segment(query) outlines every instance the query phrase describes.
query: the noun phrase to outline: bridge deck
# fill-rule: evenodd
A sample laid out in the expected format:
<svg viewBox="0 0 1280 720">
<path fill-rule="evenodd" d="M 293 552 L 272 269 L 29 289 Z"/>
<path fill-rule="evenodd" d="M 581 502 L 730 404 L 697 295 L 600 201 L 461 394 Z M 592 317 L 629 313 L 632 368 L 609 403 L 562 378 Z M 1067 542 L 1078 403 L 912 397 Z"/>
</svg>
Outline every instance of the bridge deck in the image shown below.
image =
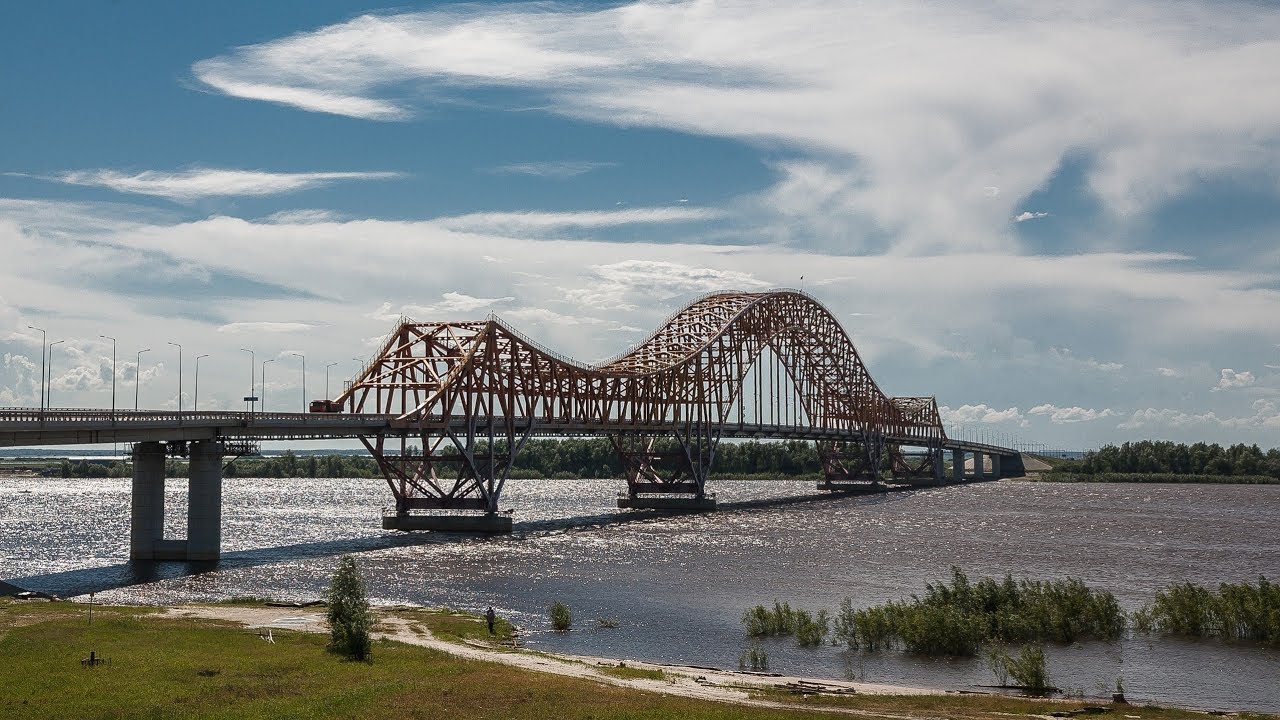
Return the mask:
<svg viewBox="0 0 1280 720">
<path fill-rule="evenodd" d="M 42 412 L 36 408 L 0 409 L 0 447 L 127 443 L 153 441 L 173 442 L 218 439 L 297 440 L 358 438 L 384 434 L 388 436 L 412 435 L 415 429 L 398 422 L 395 415 L 363 414 L 289 413 L 134 411 L 112 411 L 81 409 L 53 409 Z M 863 434 L 845 429 L 785 425 L 725 423 L 722 436 L 729 438 L 857 441 Z M 673 428 L 669 425 L 648 426 L 629 422 L 604 423 L 552 422 L 538 420 L 531 435 L 582 437 L 622 432 L 667 435 Z M 944 449 L 1007 455 L 1016 454 L 1016 450 L 980 443 L 947 439 L 941 444 Z M 885 440 L 905 446 L 920 446 L 920 439 L 889 436 Z M 465 419 L 454 418 L 448 428 L 458 433 L 465 431 Z M 446 424 L 441 418 L 432 429 L 443 430 Z M 526 420 L 516 419 L 516 426 L 526 426 Z"/>
</svg>

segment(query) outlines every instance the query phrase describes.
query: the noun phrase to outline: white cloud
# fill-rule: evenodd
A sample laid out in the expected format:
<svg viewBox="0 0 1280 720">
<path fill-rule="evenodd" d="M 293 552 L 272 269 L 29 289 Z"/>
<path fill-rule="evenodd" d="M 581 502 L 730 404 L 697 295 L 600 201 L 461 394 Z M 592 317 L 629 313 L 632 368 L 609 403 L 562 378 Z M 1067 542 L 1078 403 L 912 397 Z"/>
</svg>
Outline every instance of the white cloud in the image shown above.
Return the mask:
<svg viewBox="0 0 1280 720">
<path fill-rule="evenodd" d="M 1253 373 L 1249 371 L 1236 372 L 1233 368 L 1225 368 L 1220 371 L 1220 378 L 1217 386 L 1210 389 L 1213 391 L 1219 391 L 1247 387 L 1253 385 L 1256 379 Z"/>
<path fill-rule="evenodd" d="M 634 259 L 590 267 L 590 283 L 582 288 L 564 288 L 564 297 L 572 303 L 603 310 L 632 310 L 646 301 L 664 300 L 693 292 L 710 292 L 718 290 L 748 290 L 765 288 L 770 285 L 748 273 L 685 265 L 681 263 Z"/>
<path fill-rule="evenodd" d="M 1075 355 L 1070 348 L 1050 347 L 1050 356 L 1061 363 L 1083 369 L 1107 373 L 1112 373 L 1124 369 L 1124 364 L 1115 362 L 1102 362 L 1091 357 L 1082 359 Z"/>
<path fill-rule="evenodd" d="M 307 224 L 333 222 L 337 222 L 347 219 L 342 214 L 327 210 L 317 209 L 300 209 L 296 210 L 277 211 L 266 218 L 267 222 L 282 224 Z"/>
<path fill-rule="evenodd" d="M 1108 407 L 1102 410 L 1088 409 L 1076 406 L 1070 407 L 1061 407 L 1051 404 L 1041 404 L 1030 409 L 1026 414 L 1034 416 L 1048 416 L 1051 422 L 1055 424 L 1063 424 L 1092 421 L 1113 416 L 1118 414 Z"/>
<path fill-rule="evenodd" d="M 298 322 L 252 321 L 250 322 L 238 322 L 225 324 L 218 327 L 216 332 L 225 333 L 239 333 L 243 334 L 268 333 L 277 334 L 302 332 L 313 329 L 317 325 L 313 323 Z"/>
<path fill-rule="evenodd" d="M 1180 376 L 1180 372 L 1175 369 L 1163 367 L 1159 367 L 1155 370 L 1160 376 L 1169 378 L 1178 377 Z"/>
<path fill-rule="evenodd" d="M 1025 424 L 1023 416 L 1017 407 L 1011 407 L 1001 410 L 990 407 L 985 404 L 963 405 L 954 409 L 947 406 L 939 406 L 939 412 L 945 424 L 971 424 L 975 423 L 992 424 L 1007 422 L 1016 422 L 1020 424 Z"/>
<path fill-rule="evenodd" d="M 318 172 L 292 173 L 204 168 L 194 168 L 186 171 L 168 172 L 150 170 L 132 174 L 106 169 L 66 171 L 49 178 L 66 184 L 109 188 L 118 192 L 151 195 L 179 201 L 188 201 L 206 197 L 275 195 L 309 189 L 340 181 L 363 180 L 383 180 L 403 177 L 399 172 Z"/>
<path fill-rule="evenodd" d="M 546 161 L 541 162 L 511 163 L 492 168 L 488 171 L 495 174 L 524 175 L 557 179 L 566 179 L 587 173 L 599 169 L 616 166 L 614 162 L 576 161 Z"/>
<path fill-rule="evenodd" d="M 1015 222 L 1021 223 L 1026 221 L 1048 217 L 1050 214 L 1046 212 L 1037 212 L 1025 211 L 1020 213 L 1013 218 Z"/>
<path fill-rule="evenodd" d="M 1066 4 L 1042 0 L 1023 4 L 812 0 L 754 3 L 639 2 L 602 9 L 562 5 L 464 6 L 418 13 L 367 16 L 232 51 L 194 64 L 195 78 L 221 93 L 379 121 L 404 119 L 433 98 L 485 86 L 512 87 L 541 94 L 550 112 L 627 127 L 647 126 L 789 147 L 808 157 L 779 167 L 780 183 L 757 203 L 769 221 L 762 233 L 856 251 L 883 237 L 897 250 L 925 254 L 942 249 L 1007 250 L 1014 245 L 1005 228 L 1027 196 L 1046 185 L 1068 156 L 1085 159 L 1087 186 L 1115 218 L 1128 218 L 1180 194 L 1204 178 L 1254 171 L 1280 177 L 1280 96 L 1257 89 L 1280 85 L 1280 13 L 1268 4 L 1198 0 L 1175 3 L 1111 0 Z"/>
<path fill-rule="evenodd" d="M 723 211 L 704 208 L 692 208 L 680 206 L 598 211 L 558 212 L 488 212 L 438 218 L 432 221 L 439 226 L 453 231 L 513 235 L 522 233 L 552 231 L 567 228 L 600 228 L 635 224 L 695 222 L 718 219 L 726 215 Z"/>
<path fill-rule="evenodd" d="M 1130 418 L 1121 423 L 1117 427 L 1124 430 L 1150 430 L 1166 428 L 1181 429 L 1219 430 L 1224 429 L 1235 431 L 1250 429 L 1261 429 L 1270 431 L 1280 429 L 1280 407 L 1275 402 L 1267 400 L 1257 400 L 1252 404 L 1253 416 L 1223 416 L 1213 411 L 1198 413 L 1166 408 L 1160 409 L 1148 408 L 1135 411 Z"/>
</svg>

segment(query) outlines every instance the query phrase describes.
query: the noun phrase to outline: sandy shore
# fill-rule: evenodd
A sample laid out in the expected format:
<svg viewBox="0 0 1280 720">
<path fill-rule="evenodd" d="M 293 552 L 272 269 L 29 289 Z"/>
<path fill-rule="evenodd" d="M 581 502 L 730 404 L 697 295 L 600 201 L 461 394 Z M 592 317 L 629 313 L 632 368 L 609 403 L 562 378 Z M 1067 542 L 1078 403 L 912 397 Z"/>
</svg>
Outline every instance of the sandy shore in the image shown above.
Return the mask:
<svg viewBox="0 0 1280 720">
<path fill-rule="evenodd" d="M 772 675 L 625 660 L 626 667 L 645 670 L 662 670 L 663 679 L 622 678 L 600 671 L 605 667 L 618 667 L 621 661 L 607 658 L 502 649 L 478 643 L 457 643 L 436 638 L 419 623 L 395 615 L 390 609 L 378 607 L 375 611 L 379 620 L 375 636 L 433 649 L 462 658 L 506 664 L 528 670 L 582 678 L 605 684 L 686 697 L 764 707 L 795 708 L 792 704 L 752 697 L 752 690 L 773 688 L 842 694 L 858 693 L 896 695 L 948 693 L 938 689 Z M 304 632 L 328 633 L 324 613 L 305 608 L 245 607 L 192 605 L 168 608 L 164 614 L 170 617 L 200 618 L 235 622 L 251 629 L 280 629 Z M 830 708 L 832 712 L 885 717 L 883 712 L 864 712 L 852 709 Z"/>
</svg>

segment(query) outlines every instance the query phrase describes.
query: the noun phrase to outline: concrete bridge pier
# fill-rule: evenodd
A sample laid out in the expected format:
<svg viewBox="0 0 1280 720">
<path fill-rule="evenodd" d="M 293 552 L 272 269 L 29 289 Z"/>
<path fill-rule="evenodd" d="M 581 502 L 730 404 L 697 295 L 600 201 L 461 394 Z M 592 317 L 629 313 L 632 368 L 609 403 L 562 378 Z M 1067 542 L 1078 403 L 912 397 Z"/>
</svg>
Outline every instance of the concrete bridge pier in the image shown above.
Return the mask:
<svg viewBox="0 0 1280 720">
<path fill-rule="evenodd" d="M 136 560 L 154 560 L 156 543 L 163 540 L 164 526 L 165 452 L 164 444 L 157 442 L 136 443 L 133 448 L 133 468 L 130 543 L 130 558 Z"/>
<path fill-rule="evenodd" d="M 963 481 L 965 468 L 965 452 L 960 449 L 952 449 L 952 481 L 958 483 Z"/>
<path fill-rule="evenodd" d="M 166 445 L 157 441 L 134 444 L 133 455 L 134 474 L 132 484 L 130 546 L 130 559 L 142 561 L 174 560 L 179 561 L 217 561 L 220 557 L 222 460 L 225 448 L 218 441 L 196 441 L 189 445 L 188 539 L 168 539 L 164 538 Z"/>
<path fill-rule="evenodd" d="M 991 454 L 992 470 L 992 477 L 995 479 L 999 479 L 1003 477 L 1001 470 L 1001 464 L 1002 456 L 998 454 Z"/>
<path fill-rule="evenodd" d="M 224 452 L 220 443 L 212 441 L 196 441 L 189 446 L 189 477 L 188 530 L 186 561 L 217 561 L 220 557 L 222 466 Z"/>
<path fill-rule="evenodd" d="M 975 480 L 983 480 L 985 475 L 985 459 L 982 453 L 974 450 L 973 455 L 973 465 L 974 469 L 973 478 Z"/>
</svg>

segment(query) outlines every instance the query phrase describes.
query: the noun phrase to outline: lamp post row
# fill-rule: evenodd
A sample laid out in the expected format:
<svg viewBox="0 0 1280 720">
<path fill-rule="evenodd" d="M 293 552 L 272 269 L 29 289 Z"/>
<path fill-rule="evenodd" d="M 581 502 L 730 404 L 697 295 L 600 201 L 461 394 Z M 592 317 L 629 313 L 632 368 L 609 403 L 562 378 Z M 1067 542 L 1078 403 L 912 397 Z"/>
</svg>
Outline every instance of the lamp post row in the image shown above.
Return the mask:
<svg viewBox="0 0 1280 720">
<path fill-rule="evenodd" d="M 46 330 L 29 324 L 29 328 L 42 333 L 41 371 L 39 389 L 40 410 L 42 414 L 51 407 L 52 363 L 52 347 L 65 343 L 65 339 L 49 342 Z M 260 408 L 265 411 L 266 365 L 277 360 L 273 357 L 261 363 L 261 396 L 258 396 L 254 373 L 256 362 L 256 353 L 251 349 L 241 347 L 241 351 L 250 353 L 250 395 L 245 398 L 251 413 Z M 112 388 L 111 414 L 114 420 L 117 410 L 117 386 L 118 340 L 113 336 L 99 335 L 99 338 L 112 341 L 112 362 L 111 366 Z M 141 358 L 144 353 L 151 352 L 151 347 L 137 350 L 135 364 L 134 412 L 139 410 L 141 371 Z M 183 345 L 169 340 L 167 344 L 178 347 L 179 374 L 178 381 L 178 412 L 183 413 Z M 207 353 L 196 356 L 193 410 L 199 411 L 199 380 L 200 360 L 211 356 Z M 303 412 L 308 410 L 306 398 L 306 355 L 291 351 L 290 355 L 301 358 L 301 369 Z M 325 365 L 325 397 L 328 398 L 330 386 L 329 369 L 341 363 L 336 361 Z M 358 363 L 363 361 L 359 358 L 351 358 Z"/>
</svg>

